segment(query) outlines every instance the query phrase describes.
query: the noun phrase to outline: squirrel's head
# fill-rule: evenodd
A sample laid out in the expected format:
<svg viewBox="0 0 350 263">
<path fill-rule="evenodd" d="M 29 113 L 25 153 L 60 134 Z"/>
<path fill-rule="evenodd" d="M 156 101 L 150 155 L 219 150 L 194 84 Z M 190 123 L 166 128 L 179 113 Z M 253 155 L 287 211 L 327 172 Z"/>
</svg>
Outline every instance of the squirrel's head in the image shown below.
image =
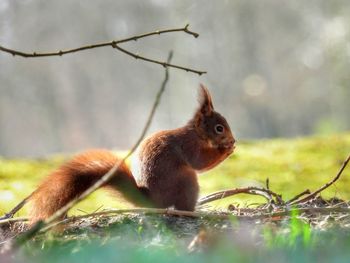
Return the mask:
<svg viewBox="0 0 350 263">
<path fill-rule="evenodd" d="M 200 105 L 196 112 L 194 117 L 191 121 L 193 124 L 195 129 L 200 137 L 206 141 L 210 147 L 214 147 L 224 152 L 231 153 L 234 149 L 235 140 L 233 136 L 230 128 L 226 120 L 222 115 L 215 111 L 213 105 L 211 96 L 208 90 L 204 85 L 200 84 L 199 95 L 199 101 Z"/>
</svg>

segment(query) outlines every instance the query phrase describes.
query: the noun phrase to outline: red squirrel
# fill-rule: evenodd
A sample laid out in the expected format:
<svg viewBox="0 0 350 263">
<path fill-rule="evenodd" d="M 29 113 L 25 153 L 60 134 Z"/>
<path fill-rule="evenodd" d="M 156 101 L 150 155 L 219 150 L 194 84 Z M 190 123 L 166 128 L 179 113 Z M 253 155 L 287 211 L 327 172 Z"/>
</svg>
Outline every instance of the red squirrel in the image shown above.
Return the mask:
<svg viewBox="0 0 350 263">
<path fill-rule="evenodd" d="M 104 186 L 123 195 L 128 200 L 136 205 L 161 208 L 174 207 L 175 209 L 193 211 L 197 201 L 199 189 L 197 173 L 211 169 L 223 161 L 233 152 L 235 141 L 230 128 L 225 118 L 214 110 L 211 95 L 206 87 L 200 84 L 199 95 L 199 107 L 192 118 L 187 124 L 180 128 L 158 132 L 143 140 L 138 149 L 132 164 L 133 175 L 126 164 L 122 164 L 110 180 Z M 30 223 L 33 224 L 39 220 L 43 220 L 49 217 L 56 211 L 83 192 L 110 170 L 119 159 L 116 155 L 109 151 L 96 149 L 86 151 L 77 155 L 52 172 L 26 200 L 31 203 L 30 216 Z"/>
</svg>

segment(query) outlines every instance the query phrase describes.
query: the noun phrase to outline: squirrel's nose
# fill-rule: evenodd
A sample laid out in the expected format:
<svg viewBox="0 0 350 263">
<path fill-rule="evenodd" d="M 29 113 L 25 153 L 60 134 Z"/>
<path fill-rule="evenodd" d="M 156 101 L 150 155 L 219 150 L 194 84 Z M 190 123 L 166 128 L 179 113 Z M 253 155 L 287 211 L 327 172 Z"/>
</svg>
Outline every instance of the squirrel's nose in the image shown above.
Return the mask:
<svg viewBox="0 0 350 263">
<path fill-rule="evenodd" d="M 235 145 L 236 141 L 233 137 L 232 140 L 229 141 L 229 142 L 233 147 Z"/>
<path fill-rule="evenodd" d="M 233 148 L 234 149 L 235 148 L 235 144 L 236 140 L 233 138 L 226 143 L 228 149 L 229 148 Z"/>
</svg>

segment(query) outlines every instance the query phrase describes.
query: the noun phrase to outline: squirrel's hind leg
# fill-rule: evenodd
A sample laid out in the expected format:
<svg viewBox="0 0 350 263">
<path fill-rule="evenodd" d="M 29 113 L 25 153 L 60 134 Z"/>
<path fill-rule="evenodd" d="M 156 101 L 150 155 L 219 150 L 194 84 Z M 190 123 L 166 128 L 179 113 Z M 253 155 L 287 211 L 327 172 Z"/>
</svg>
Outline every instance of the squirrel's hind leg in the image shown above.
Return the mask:
<svg viewBox="0 0 350 263">
<path fill-rule="evenodd" d="M 187 169 L 185 172 L 183 171 L 177 183 L 178 193 L 177 199 L 174 205 L 176 210 L 194 211 L 197 202 L 199 191 L 199 187 L 197 179 L 197 176 L 195 171 L 191 169 Z"/>
</svg>

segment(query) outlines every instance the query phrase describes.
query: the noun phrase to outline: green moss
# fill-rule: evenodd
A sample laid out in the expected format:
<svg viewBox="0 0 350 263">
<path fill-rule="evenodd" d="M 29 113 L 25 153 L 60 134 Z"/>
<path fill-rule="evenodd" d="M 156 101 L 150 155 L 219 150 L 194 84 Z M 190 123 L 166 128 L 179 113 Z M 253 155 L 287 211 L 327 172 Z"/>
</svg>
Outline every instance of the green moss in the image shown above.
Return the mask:
<svg viewBox="0 0 350 263">
<path fill-rule="evenodd" d="M 236 152 L 227 160 L 217 168 L 200 177 L 202 195 L 222 189 L 248 186 L 253 185 L 264 186 L 267 178 L 269 178 L 271 190 L 281 193 L 285 199 L 290 198 L 302 191 L 306 189 L 315 190 L 335 176 L 343 161 L 350 152 L 350 133 L 338 135 L 327 137 L 315 137 L 291 139 L 284 139 L 264 140 L 239 144 L 237 145 Z M 350 193 L 347 189 L 350 179 L 347 175 L 350 168 L 347 168 L 339 181 L 321 194 L 325 197 L 330 197 L 337 196 L 344 199 L 350 199 Z M 248 201 L 253 202 L 261 200 L 259 197 L 245 196 L 236 196 L 226 200 L 219 201 L 213 205 L 220 206 L 226 205 L 230 202 L 236 202 L 240 203 Z"/>
</svg>

